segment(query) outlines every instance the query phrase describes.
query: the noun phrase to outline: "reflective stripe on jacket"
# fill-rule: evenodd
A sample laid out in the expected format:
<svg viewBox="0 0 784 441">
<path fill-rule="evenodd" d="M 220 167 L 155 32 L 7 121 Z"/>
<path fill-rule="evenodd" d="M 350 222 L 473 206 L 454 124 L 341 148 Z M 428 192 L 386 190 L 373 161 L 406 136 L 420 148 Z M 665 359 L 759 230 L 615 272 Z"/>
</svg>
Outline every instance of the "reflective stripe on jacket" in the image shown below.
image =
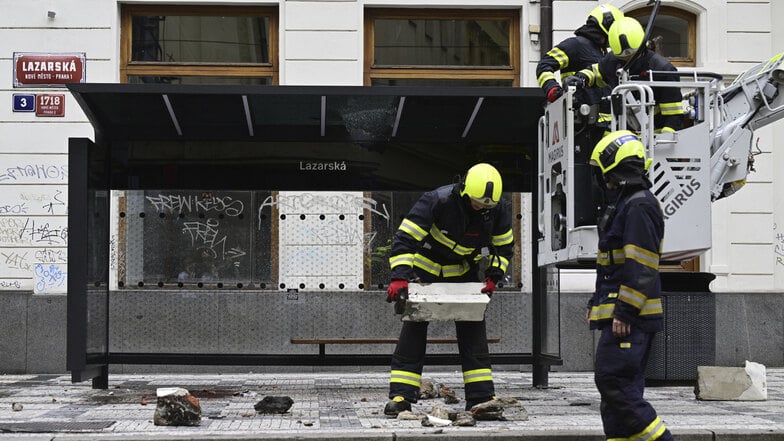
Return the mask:
<svg viewBox="0 0 784 441">
<path fill-rule="evenodd" d="M 684 114 L 682 100 L 682 95 L 680 89 L 672 87 L 652 87 L 654 98 L 656 103 L 654 121 L 655 128 L 659 129 L 666 127 L 676 130 L 682 129 Z M 608 86 L 614 88 L 620 83 L 616 74 L 617 70 L 625 66 L 626 62 L 617 58 L 611 53 L 602 58 L 599 62 L 586 69 L 579 71 L 588 77 L 588 81 L 591 86 L 602 87 Z M 634 61 L 627 67 L 630 77 L 637 77 L 643 80 L 648 80 L 648 71 L 677 71 L 677 68 L 664 57 L 648 49 L 644 54 Z M 679 81 L 679 77 L 674 75 L 658 74 L 653 79 L 657 81 Z"/>
<path fill-rule="evenodd" d="M 390 256 L 391 278 L 411 280 L 414 267 L 438 277 L 450 278 L 464 275 L 475 267 L 482 258 L 487 258 L 488 270 L 500 275 L 506 271 L 514 253 L 511 206 L 503 197 L 497 206 L 489 210 L 475 211 L 461 198 L 455 183 L 423 194 L 404 218 L 394 236 Z"/>
<path fill-rule="evenodd" d="M 590 310 L 591 329 L 601 328 L 615 317 L 632 324 L 647 332 L 655 332 L 663 329 L 663 313 L 661 299 L 661 284 L 659 274 L 659 264 L 661 248 L 664 232 L 664 218 L 658 201 L 649 190 L 641 190 L 631 195 L 627 195 L 616 207 L 616 214 L 606 231 L 599 231 L 599 246 L 596 265 L 596 290 L 589 304 Z"/>
</svg>

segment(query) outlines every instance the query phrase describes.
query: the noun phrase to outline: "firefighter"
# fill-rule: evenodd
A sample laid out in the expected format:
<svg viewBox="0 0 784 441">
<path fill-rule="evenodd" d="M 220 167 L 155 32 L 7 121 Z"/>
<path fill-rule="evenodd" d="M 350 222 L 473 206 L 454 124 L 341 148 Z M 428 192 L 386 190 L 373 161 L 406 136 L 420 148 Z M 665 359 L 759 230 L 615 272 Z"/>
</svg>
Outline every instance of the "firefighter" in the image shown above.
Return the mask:
<svg viewBox="0 0 784 441">
<path fill-rule="evenodd" d="M 387 302 L 396 301 L 401 293 L 407 290 L 409 281 L 427 282 L 485 282 L 481 292 L 491 296 L 504 275 L 514 254 L 511 206 L 502 196 L 502 178 L 496 168 L 486 163 L 479 163 L 471 167 L 460 182 L 440 187 L 421 196 L 403 220 L 394 236 L 390 254 L 391 282 L 388 288 Z M 390 399 L 383 412 L 390 417 L 410 408 L 418 399 L 425 354 L 428 322 L 404 321 L 398 343 L 392 356 L 389 395 Z M 465 388 L 466 408 L 494 399 L 494 389 L 485 324 L 485 320 L 473 322 L 456 320 L 455 324 Z"/>
<path fill-rule="evenodd" d="M 563 90 L 556 78 L 555 72 L 560 71 L 562 80 L 585 68 L 589 68 L 593 64 L 598 62 L 607 52 L 609 30 L 614 21 L 623 17 L 623 13 L 617 8 L 609 4 L 604 4 L 593 8 L 590 12 L 585 24 L 574 32 L 575 36 L 567 38 L 550 50 L 538 63 L 536 73 L 539 85 L 545 93 L 548 102 L 552 103 L 563 94 Z M 602 95 L 600 90 L 594 89 L 580 92 L 577 98 L 582 102 L 590 104 L 599 104 Z"/>
<path fill-rule="evenodd" d="M 666 58 L 647 47 L 644 30 L 638 21 L 631 17 L 624 17 L 614 22 L 609 31 L 609 43 L 612 52 L 606 55 L 598 62 L 565 80 L 565 84 L 581 88 L 591 86 L 603 87 L 608 85 L 613 88 L 620 83 L 616 73 L 621 68 L 626 69 L 631 77 L 649 79 L 649 71 L 678 71 Z M 682 128 L 684 114 L 680 89 L 669 87 L 652 87 L 654 97 L 656 104 L 654 120 L 654 126 L 658 133 L 665 132 L 673 132 Z M 659 81 L 680 81 L 677 75 L 655 74 L 653 79 Z"/>
<path fill-rule="evenodd" d="M 588 317 L 591 330 L 601 330 L 595 360 L 595 383 L 601 396 L 601 413 L 604 431 L 608 439 L 667 441 L 674 439 L 653 408 L 644 398 L 644 374 L 654 335 L 663 329 L 663 317 L 659 263 L 664 230 L 663 214 L 658 201 L 650 191 L 651 183 L 646 174 L 652 160 L 646 158 L 644 146 L 639 137 L 630 131 L 623 130 L 609 133 L 597 144 L 592 153 L 590 163 L 596 167 L 605 191 L 605 209 L 597 224 L 599 234 L 595 292 L 588 304 Z"/>
</svg>

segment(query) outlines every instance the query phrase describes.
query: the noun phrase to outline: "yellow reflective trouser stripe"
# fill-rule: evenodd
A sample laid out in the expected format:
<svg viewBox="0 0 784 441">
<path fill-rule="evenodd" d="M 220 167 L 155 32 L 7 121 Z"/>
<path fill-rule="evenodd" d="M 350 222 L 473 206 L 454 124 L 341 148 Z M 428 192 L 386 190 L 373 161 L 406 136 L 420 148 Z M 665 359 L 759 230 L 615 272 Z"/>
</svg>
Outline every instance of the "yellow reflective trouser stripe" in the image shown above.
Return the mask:
<svg viewBox="0 0 784 441">
<path fill-rule="evenodd" d="M 646 295 L 638 291 L 628 287 L 622 284 L 619 289 L 619 299 L 624 302 L 630 304 L 636 308 L 641 310 L 647 299 Z"/>
<path fill-rule="evenodd" d="M 399 229 L 405 232 L 414 238 L 415 240 L 420 241 L 427 235 L 426 231 L 413 222 L 405 218 L 400 225 Z"/>
<path fill-rule="evenodd" d="M 509 262 L 509 260 L 502 256 L 494 255 L 489 255 L 489 267 L 499 268 L 501 271 L 506 272 Z"/>
<path fill-rule="evenodd" d="M 654 441 L 659 438 L 660 438 L 666 429 L 666 427 L 659 417 L 656 417 L 652 423 L 647 426 L 644 430 L 627 438 L 608 438 L 608 441 Z"/>
<path fill-rule="evenodd" d="M 466 261 L 461 264 L 442 265 L 435 262 L 420 254 L 415 254 L 413 260 L 413 265 L 436 276 L 451 277 L 462 276 L 470 270 L 470 266 Z"/>
<path fill-rule="evenodd" d="M 402 265 L 412 266 L 414 261 L 414 254 L 400 254 L 402 255 L 391 256 L 389 259 L 390 268 L 393 268 L 397 266 Z"/>
<path fill-rule="evenodd" d="M 538 78 L 538 83 L 540 87 L 543 87 L 546 82 L 550 80 L 556 80 L 555 76 L 552 72 L 546 71 L 545 70 Z"/>
<path fill-rule="evenodd" d="M 492 374 L 491 369 L 483 368 L 482 369 L 478 369 L 466 371 L 463 372 L 464 384 L 485 381 L 492 381 Z"/>
<path fill-rule="evenodd" d="M 597 121 L 600 122 L 605 122 L 613 120 L 611 114 L 605 113 L 601 113 L 601 111 L 598 115 L 598 117 Z"/>
<path fill-rule="evenodd" d="M 666 103 L 659 103 L 659 108 L 662 115 L 678 115 L 683 114 L 683 107 L 681 102 L 670 102 Z"/>
<path fill-rule="evenodd" d="M 435 240 L 448 248 L 454 252 L 459 255 L 467 255 L 473 252 L 475 248 L 470 248 L 462 246 L 458 244 L 454 241 L 445 236 L 437 226 L 433 225 L 430 230 L 430 234 Z"/>
<path fill-rule="evenodd" d="M 623 249 L 615 249 L 607 252 L 597 251 L 597 265 L 607 266 L 613 264 L 620 264 L 625 262 L 625 254 Z"/>
<path fill-rule="evenodd" d="M 546 53 L 560 63 L 559 64 L 559 67 L 562 68 L 568 64 L 569 59 L 566 53 L 556 46 Z"/>
<path fill-rule="evenodd" d="M 392 370 L 390 377 L 390 383 L 401 383 L 413 386 L 418 388 L 421 384 L 421 375 L 413 372 L 398 370 Z"/>
<path fill-rule="evenodd" d="M 590 320 L 594 321 L 612 318 L 615 305 L 614 303 L 610 303 L 591 307 Z M 639 315 L 648 315 L 663 314 L 661 299 L 657 298 L 655 299 L 649 299 L 645 301 L 645 303 L 641 309 Z"/>
<path fill-rule="evenodd" d="M 512 229 L 509 229 L 508 231 L 500 235 L 492 236 L 492 244 L 495 246 L 501 246 L 509 244 L 513 242 L 514 238 Z"/>
</svg>

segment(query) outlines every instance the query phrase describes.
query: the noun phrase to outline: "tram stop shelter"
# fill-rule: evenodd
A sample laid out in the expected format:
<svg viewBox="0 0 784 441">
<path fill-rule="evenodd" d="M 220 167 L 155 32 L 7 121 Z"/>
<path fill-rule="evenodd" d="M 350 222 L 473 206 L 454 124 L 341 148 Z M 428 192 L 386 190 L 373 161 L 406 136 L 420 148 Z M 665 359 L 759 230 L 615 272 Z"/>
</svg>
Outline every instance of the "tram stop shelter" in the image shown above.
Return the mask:
<svg viewBox="0 0 784 441">
<path fill-rule="evenodd" d="M 451 182 L 476 162 L 492 162 L 504 176 L 504 192 L 514 201 L 516 216 L 515 234 L 520 246 L 513 273 L 487 309 L 492 364 L 531 364 L 535 386 L 546 386 L 549 366 L 561 364 L 557 269 L 537 266 L 536 190 L 538 122 L 544 101 L 539 88 L 288 86 L 203 86 L 160 84 L 84 84 L 68 85 L 94 128 L 95 139 L 69 138 L 69 200 L 67 366 L 75 383 L 92 379 L 93 387 L 106 389 L 111 365 L 353 366 L 389 364 L 400 321 L 384 301 L 388 281 L 387 242 L 416 197 L 423 192 Z M 444 346 L 454 327 L 431 323 L 427 364 L 460 364 L 455 345 Z M 316 230 L 331 232 L 336 242 L 354 240 L 358 246 L 326 249 L 318 243 L 298 243 L 297 239 Z M 357 271 L 345 272 L 341 260 L 356 255 Z M 311 213 L 297 210 L 315 201 L 328 202 Z M 345 204 L 344 192 L 356 195 L 361 204 Z M 199 258 L 211 261 L 210 270 L 196 270 Z M 332 259 L 330 270 L 306 271 L 323 264 Z M 298 201 L 299 207 L 284 206 L 282 200 Z M 523 287 L 524 272 L 529 272 L 530 286 Z"/>
</svg>

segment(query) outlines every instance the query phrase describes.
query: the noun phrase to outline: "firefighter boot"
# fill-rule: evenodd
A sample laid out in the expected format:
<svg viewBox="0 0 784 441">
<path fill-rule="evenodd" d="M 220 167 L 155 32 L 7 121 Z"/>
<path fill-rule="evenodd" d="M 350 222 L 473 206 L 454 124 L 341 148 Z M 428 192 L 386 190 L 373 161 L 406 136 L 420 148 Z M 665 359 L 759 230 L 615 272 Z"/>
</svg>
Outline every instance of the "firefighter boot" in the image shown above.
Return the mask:
<svg viewBox="0 0 784 441">
<path fill-rule="evenodd" d="M 394 396 L 386 405 L 384 409 L 384 414 L 388 416 L 397 416 L 400 412 L 405 411 L 411 411 L 411 403 L 401 396 Z"/>
</svg>

